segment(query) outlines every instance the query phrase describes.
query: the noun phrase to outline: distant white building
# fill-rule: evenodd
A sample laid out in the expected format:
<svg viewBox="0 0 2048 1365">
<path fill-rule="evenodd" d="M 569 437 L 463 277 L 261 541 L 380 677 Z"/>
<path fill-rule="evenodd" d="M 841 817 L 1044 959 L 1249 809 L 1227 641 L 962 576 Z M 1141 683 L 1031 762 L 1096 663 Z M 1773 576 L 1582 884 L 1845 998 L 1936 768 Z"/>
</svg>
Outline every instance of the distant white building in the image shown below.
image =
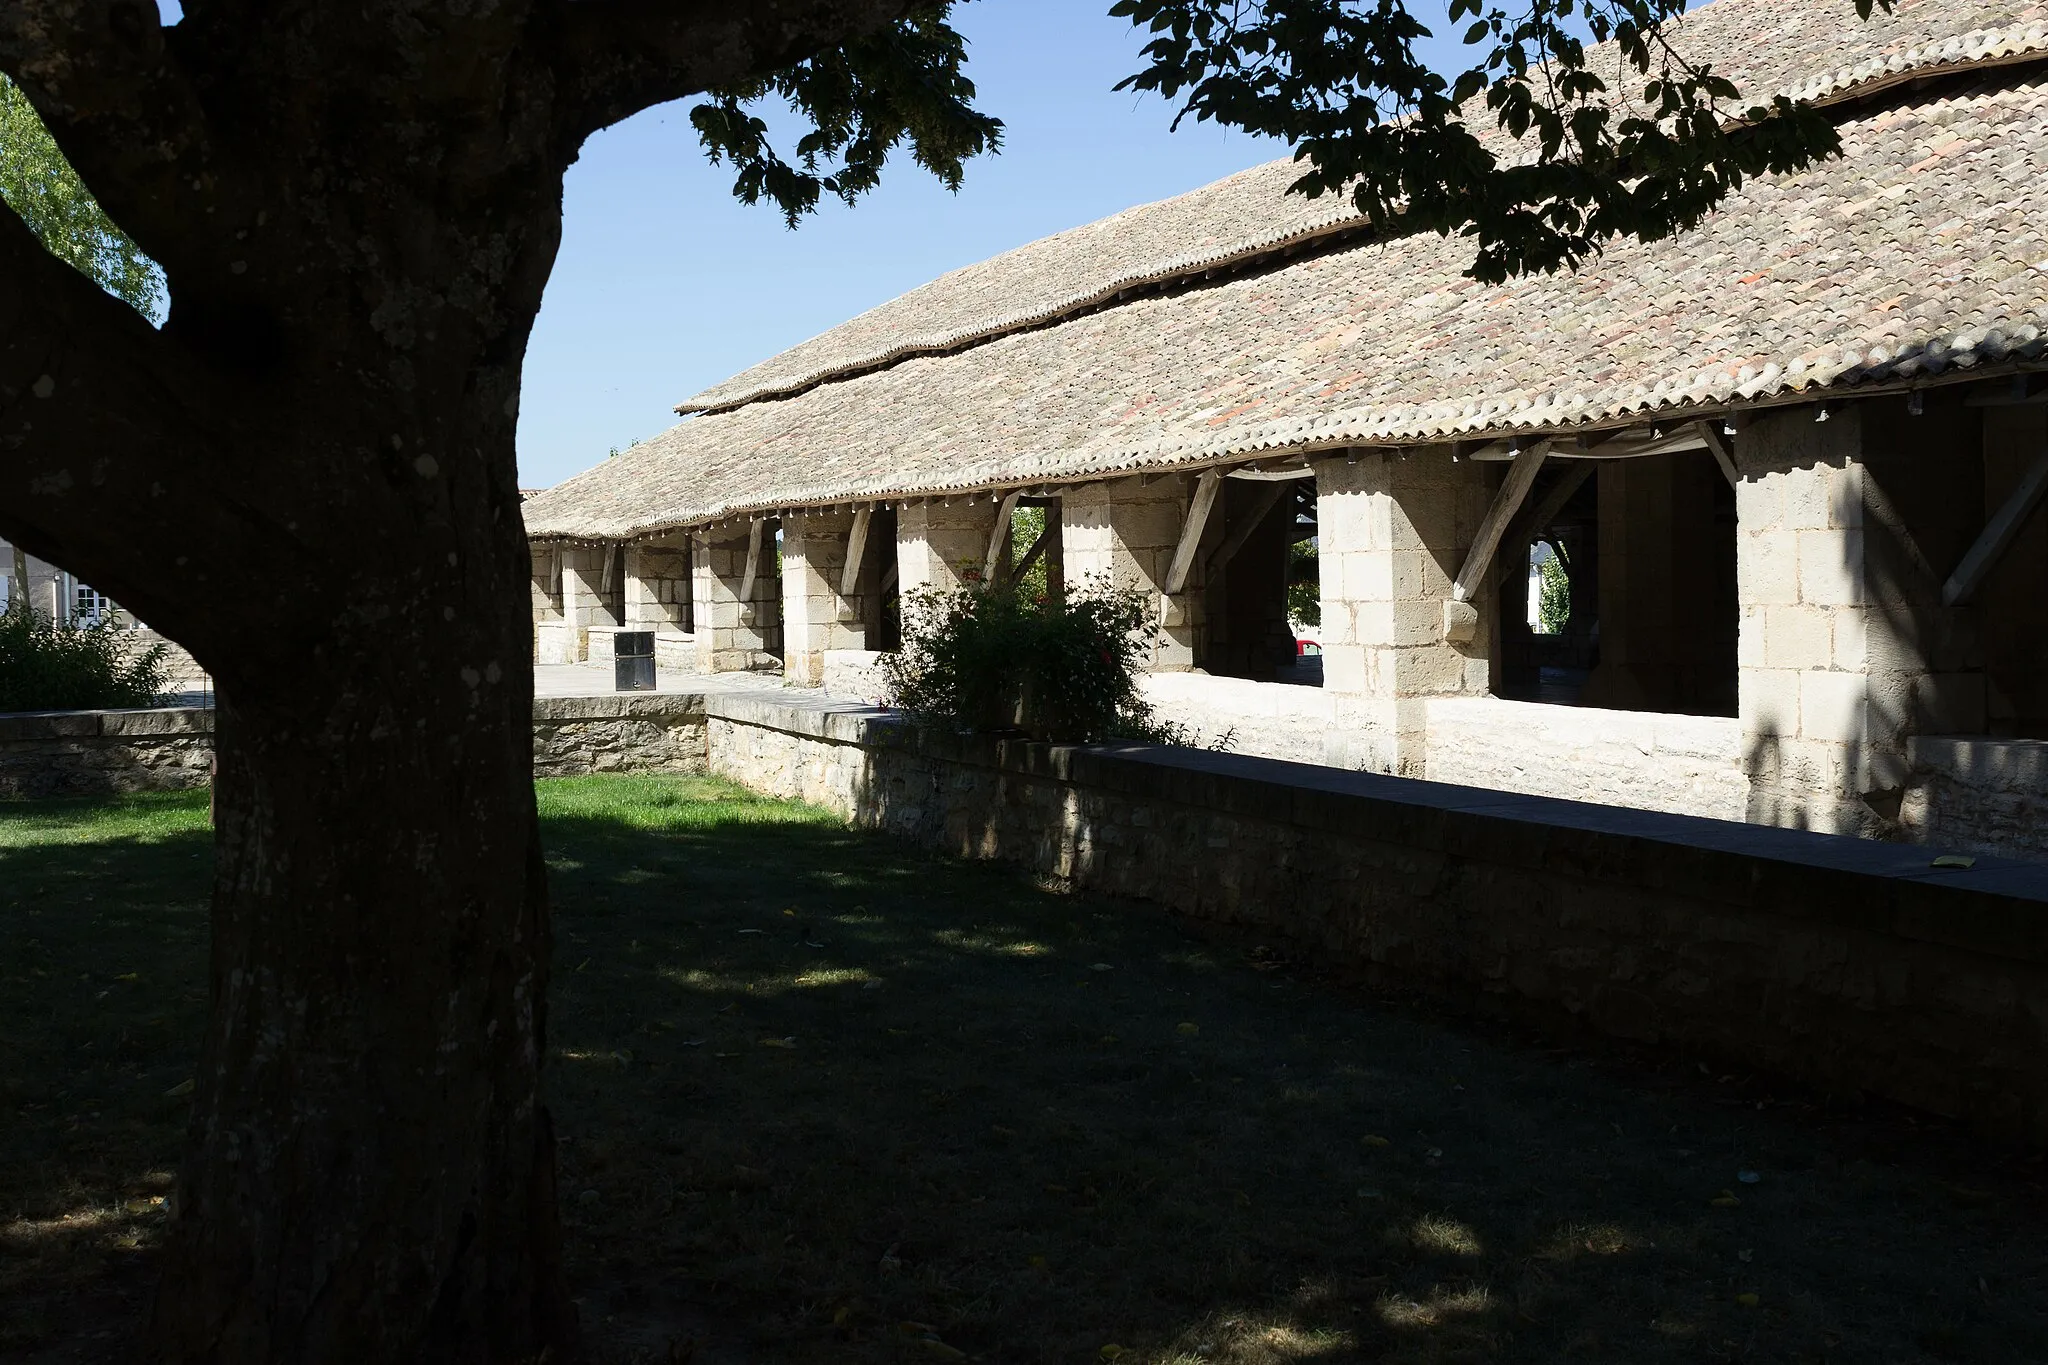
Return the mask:
<svg viewBox="0 0 2048 1365">
<path fill-rule="evenodd" d="M 0 611 L 26 599 L 33 607 L 55 619 L 66 621 L 84 620 L 96 622 L 119 610 L 108 597 L 72 574 L 29 554 L 18 555 L 10 543 L 0 538 Z"/>
</svg>

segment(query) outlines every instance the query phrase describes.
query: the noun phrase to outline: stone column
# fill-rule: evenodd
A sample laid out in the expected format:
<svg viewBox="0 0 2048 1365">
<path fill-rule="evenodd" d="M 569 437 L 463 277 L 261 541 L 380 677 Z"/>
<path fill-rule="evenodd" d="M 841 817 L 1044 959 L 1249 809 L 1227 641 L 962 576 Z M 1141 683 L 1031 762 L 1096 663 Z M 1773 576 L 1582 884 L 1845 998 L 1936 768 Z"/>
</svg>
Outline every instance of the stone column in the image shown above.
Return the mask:
<svg viewBox="0 0 2048 1365">
<path fill-rule="evenodd" d="M 1426 772 L 1428 699 L 1436 697 L 1482 695 L 1487 691 L 1494 608 L 1490 589 L 1462 608 L 1452 602 L 1452 585 L 1493 496 L 1502 466 L 1452 461 L 1448 447 L 1431 447 L 1406 453 L 1372 452 L 1317 461 L 1319 560 L 1322 593 L 1324 686 L 1339 696 L 1340 729 L 1332 736 L 1330 761 L 1354 768 L 1420 777 Z"/>
<path fill-rule="evenodd" d="M 1848 406 L 1817 423 L 1815 408 L 1798 408 L 1759 418 L 1737 435 L 1740 706 L 1750 787 L 1749 818 L 1754 822 L 1876 837 L 1896 836 L 1909 773 L 1907 740 L 1922 729 L 1973 732 L 1983 728 L 1982 676 L 1968 619 L 1939 606 L 1940 573 L 1955 562 L 1982 519 L 1981 423 L 1973 410 L 1930 402 L 1924 416 L 1909 416 L 1901 400 L 1873 400 Z"/>
<path fill-rule="evenodd" d="M 569 634 L 563 620 L 561 593 L 561 547 L 548 544 L 530 545 L 530 589 L 534 634 L 534 660 L 536 664 L 559 664 L 569 662 L 566 646 Z"/>
<path fill-rule="evenodd" d="M 897 559 L 901 591 L 907 604 L 920 589 L 949 593 L 981 581 L 990 537 L 995 528 L 1000 504 L 983 497 L 975 499 L 931 500 L 902 506 L 897 513 Z"/>
<path fill-rule="evenodd" d="M 614 603 L 618 598 L 618 584 L 613 580 L 619 569 L 614 559 L 618 547 L 610 545 L 582 546 L 561 546 L 561 614 L 566 633 L 563 662 L 581 662 L 589 656 L 589 635 L 591 631 L 620 625 Z"/>
<path fill-rule="evenodd" d="M 1197 664 L 1206 609 L 1201 559 L 1219 540 L 1223 518 L 1213 512 L 1182 594 L 1170 597 L 1165 592 L 1169 569 L 1194 494 L 1195 476 L 1169 476 L 1147 480 L 1138 477 L 1092 483 L 1066 489 L 1061 496 L 1062 536 L 1067 591 L 1086 591 L 1091 580 L 1139 590 L 1154 604 L 1159 624 L 1147 666 L 1153 672 L 1187 671 Z"/>
<path fill-rule="evenodd" d="M 688 538 L 681 536 L 629 545 L 626 553 L 624 595 L 624 625 L 631 629 L 687 633 L 690 628 L 692 591 L 691 550 Z"/>
<path fill-rule="evenodd" d="M 774 669 L 783 645 L 780 612 L 782 586 L 776 563 L 776 524 L 764 522 L 755 579 L 749 596 L 742 598 L 751 533 L 749 523 L 729 524 L 698 533 L 694 562 L 694 621 L 698 671 L 708 673 Z"/>
<path fill-rule="evenodd" d="M 794 514 L 785 519 L 783 541 L 784 680 L 803 686 L 822 685 L 826 650 L 866 648 L 865 605 L 859 592 L 844 594 L 839 590 L 855 516 L 851 510 L 828 509 Z"/>
</svg>

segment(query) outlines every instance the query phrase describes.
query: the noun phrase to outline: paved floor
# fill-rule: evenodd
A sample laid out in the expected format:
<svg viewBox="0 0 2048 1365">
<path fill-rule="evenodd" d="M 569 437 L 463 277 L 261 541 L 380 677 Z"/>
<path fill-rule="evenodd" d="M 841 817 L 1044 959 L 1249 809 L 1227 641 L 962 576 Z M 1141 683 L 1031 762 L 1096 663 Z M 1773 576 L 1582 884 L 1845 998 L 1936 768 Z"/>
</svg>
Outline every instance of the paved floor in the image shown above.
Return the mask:
<svg viewBox="0 0 2048 1365">
<path fill-rule="evenodd" d="M 614 670 L 610 664 L 535 666 L 535 697 L 576 697 L 613 694 L 616 690 Z M 744 691 L 781 693 L 784 689 L 780 675 L 741 673 L 706 674 L 680 670 L 660 670 L 657 675 L 656 693 L 679 694 Z"/>
</svg>

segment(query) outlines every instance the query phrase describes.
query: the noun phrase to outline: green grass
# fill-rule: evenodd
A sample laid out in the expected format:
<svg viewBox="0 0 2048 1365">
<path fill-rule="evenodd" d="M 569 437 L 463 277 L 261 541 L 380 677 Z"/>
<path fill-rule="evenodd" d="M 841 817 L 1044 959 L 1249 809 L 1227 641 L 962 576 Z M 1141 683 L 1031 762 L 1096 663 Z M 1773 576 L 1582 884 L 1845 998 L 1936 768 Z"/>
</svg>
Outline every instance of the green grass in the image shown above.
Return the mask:
<svg viewBox="0 0 2048 1365">
<path fill-rule="evenodd" d="M 1255 1363 L 1381 1361 L 2020 1361 L 2048 1359 L 2048 1234 L 2037 1168 L 1884 1114 L 1844 1120 L 1776 1099 L 1747 1080 L 1594 1061 L 1369 999 L 1280 962 L 1257 944 L 1197 940 L 1140 908 L 1051 892 L 1012 870 L 944 861 L 710 780 L 608 777 L 541 784 L 559 927 L 550 1088 L 560 1130 L 571 1271 L 599 1360 L 716 1362 L 1083 1361 Z M 0 1358 L 126 1360 L 184 1116 L 172 1088 L 188 1073 L 200 1019 L 207 863 L 203 798 L 0 808 Z"/>
</svg>

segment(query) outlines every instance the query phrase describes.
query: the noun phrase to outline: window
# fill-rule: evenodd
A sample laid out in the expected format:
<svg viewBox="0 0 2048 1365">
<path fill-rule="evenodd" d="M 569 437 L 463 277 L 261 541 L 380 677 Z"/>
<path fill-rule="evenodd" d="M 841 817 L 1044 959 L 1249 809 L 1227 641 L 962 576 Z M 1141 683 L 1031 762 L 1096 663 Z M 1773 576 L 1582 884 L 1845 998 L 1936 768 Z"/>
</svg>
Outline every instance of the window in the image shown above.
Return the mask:
<svg viewBox="0 0 2048 1365">
<path fill-rule="evenodd" d="M 112 612 L 112 604 L 105 596 L 86 584 L 72 580 L 72 616 L 74 621 L 83 624 L 99 624 L 109 618 Z"/>
</svg>

